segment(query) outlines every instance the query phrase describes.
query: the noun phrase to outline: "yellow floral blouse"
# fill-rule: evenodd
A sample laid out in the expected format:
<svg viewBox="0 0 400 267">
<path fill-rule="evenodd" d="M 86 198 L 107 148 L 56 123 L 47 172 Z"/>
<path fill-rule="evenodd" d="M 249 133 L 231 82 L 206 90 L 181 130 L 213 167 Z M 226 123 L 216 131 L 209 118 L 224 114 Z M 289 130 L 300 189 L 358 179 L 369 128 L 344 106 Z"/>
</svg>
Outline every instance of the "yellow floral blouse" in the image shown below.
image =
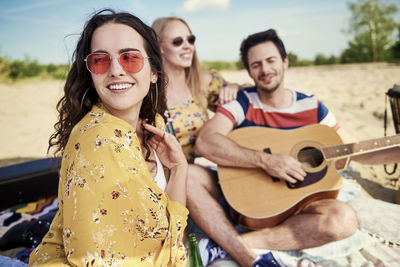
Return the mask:
<svg viewBox="0 0 400 267">
<path fill-rule="evenodd" d="M 184 103 L 180 105 L 169 106 L 168 109 L 170 119 L 171 119 L 175 134 L 182 147 L 184 154 L 189 162 L 193 162 L 195 157 L 194 150 L 195 140 L 200 129 L 208 118 L 207 114 L 203 109 L 200 103 L 192 97 Z M 216 102 L 218 99 L 219 93 L 222 87 L 227 84 L 221 75 L 215 71 L 211 71 L 212 78 L 208 86 L 205 87 L 204 94 L 208 102 L 208 108 L 214 112 L 217 106 Z"/>
<path fill-rule="evenodd" d="M 95 106 L 73 129 L 63 155 L 58 196 L 59 200 L 59 209 L 48 232 L 38 247 L 31 253 L 29 266 L 185 266 L 187 256 L 182 240 L 188 214 L 187 209 L 179 203 L 169 199 L 166 193 L 159 188 L 150 174 L 143 156 L 138 138 L 133 127 L 126 122 L 107 113 L 99 104 Z M 165 126 L 162 117 L 158 116 L 156 126 L 160 128 Z"/>
</svg>

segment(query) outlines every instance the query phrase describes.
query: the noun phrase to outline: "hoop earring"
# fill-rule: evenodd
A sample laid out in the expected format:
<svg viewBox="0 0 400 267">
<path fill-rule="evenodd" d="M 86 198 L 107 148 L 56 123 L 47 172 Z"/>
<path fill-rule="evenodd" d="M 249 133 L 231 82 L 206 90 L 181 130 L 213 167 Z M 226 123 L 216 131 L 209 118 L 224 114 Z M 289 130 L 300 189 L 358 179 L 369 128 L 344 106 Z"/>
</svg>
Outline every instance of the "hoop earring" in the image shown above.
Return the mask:
<svg viewBox="0 0 400 267">
<path fill-rule="evenodd" d="M 83 105 L 84 99 L 90 88 L 87 88 L 82 97 L 81 102 L 80 104 L 82 109 L 83 109 Z"/>
<path fill-rule="evenodd" d="M 155 89 L 150 92 L 150 95 L 154 110 L 158 109 L 157 108 L 158 102 L 158 87 L 157 83 L 153 83 L 155 84 Z M 154 92 L 155 96 L 155 104 L 154 106 L 153 91 L 156 91 Z"/>
</svg>

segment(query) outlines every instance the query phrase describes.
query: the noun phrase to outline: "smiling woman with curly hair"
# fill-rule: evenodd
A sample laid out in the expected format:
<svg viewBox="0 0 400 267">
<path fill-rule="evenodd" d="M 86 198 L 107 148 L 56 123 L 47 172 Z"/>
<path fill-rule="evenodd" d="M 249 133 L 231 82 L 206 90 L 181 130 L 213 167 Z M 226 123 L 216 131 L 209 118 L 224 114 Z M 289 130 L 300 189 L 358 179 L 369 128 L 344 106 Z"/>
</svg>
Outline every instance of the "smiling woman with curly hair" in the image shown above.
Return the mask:
<svg viewBox="0 0 400 267">
<path fill-rule="evenodd" d="M 50 137 L 49 148 L 56 147 L 56 153 L 62 153 L 62 162 L 58 195 L 59 209 L 47 234 L 30 256 L 30 266 L 60 266 L 64 264 L 74 266 L 185 266 L 186 253 L 182 240 L 188 213 L 186 207 L 186 183 L 188 164 L 178 142 L 173 135 L 166 133 L 163 115 L 166 107 L 164 94 L 166 83 L 156 36 L 153 30 L 136 17 L 128 13 L 117 13 L 111 10 L 102 10 L 94 15 L 87 23 L 75 50 L 74 59 L 64 90 L 64 95 L 58 104 L 59 120 L 55 127 L 57 131 Z M 164 173 L 164 167 L 170 170 Z"/>
</svg>

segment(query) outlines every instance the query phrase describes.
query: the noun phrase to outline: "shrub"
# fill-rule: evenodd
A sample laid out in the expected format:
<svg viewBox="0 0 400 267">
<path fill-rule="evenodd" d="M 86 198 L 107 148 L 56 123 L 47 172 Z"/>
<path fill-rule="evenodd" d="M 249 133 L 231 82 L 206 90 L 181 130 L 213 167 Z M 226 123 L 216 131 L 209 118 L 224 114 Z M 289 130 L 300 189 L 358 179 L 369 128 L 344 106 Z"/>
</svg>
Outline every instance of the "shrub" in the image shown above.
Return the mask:
<svg viewBox="0 0 400 267">
<path fill-rule="evenodd" d="M 213 69 L 218 71 L 225 70 L 235 70 L 244 69 L 244 67 L 241 61 L 240 60 L 238 61 L 231 62 L 223 61 L 202 61 L 201 63 L 201 67 L 205 70 L 209 70 Z"/>
<path fill-rule="evenodd" d="M 67 74 L 69 70 L 69 65 L 60 64 L 58 65 L 53 64 L 43 65 L 37 63 L 37 61 L 32 61 L 27 58 L 23 61 L 19 60 L 7 60 L 0 56 L 0 81 L 3 82 L 11 81 L 15 81 L 28 78 L 37 77 L 57 79 L 65 79 Z"/>
</svg>

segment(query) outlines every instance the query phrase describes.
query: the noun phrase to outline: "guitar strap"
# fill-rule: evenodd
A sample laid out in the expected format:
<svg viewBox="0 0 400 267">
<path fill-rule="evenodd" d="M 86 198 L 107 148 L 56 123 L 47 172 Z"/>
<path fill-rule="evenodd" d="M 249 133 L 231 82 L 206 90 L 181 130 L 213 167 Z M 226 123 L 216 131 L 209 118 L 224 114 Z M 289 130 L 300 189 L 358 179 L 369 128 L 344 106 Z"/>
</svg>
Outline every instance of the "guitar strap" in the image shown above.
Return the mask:
<svg viewBox="0 0 400 267">
<path fill-rule="evenodd" d="M 385 101 L 384 122 L 384 135 L 386 138 L 387 134 L 387 108 L 388 96 L 389 98 L 390 104 L 392 112 L 392 116 L 396 133 L 396 134 L 400 134 L 400 86 L 396 84 L 392 87 L 394 88 L 389 89 L 385 95 Z M 393 175 L 396 172 L 397 168 L 397 163 L 395 163 L 392 171 L 388 171 L 387 166 L 388 165 L 384 164 L 384 168 L 385 172 L 389 175 Z"/>
</svg>

